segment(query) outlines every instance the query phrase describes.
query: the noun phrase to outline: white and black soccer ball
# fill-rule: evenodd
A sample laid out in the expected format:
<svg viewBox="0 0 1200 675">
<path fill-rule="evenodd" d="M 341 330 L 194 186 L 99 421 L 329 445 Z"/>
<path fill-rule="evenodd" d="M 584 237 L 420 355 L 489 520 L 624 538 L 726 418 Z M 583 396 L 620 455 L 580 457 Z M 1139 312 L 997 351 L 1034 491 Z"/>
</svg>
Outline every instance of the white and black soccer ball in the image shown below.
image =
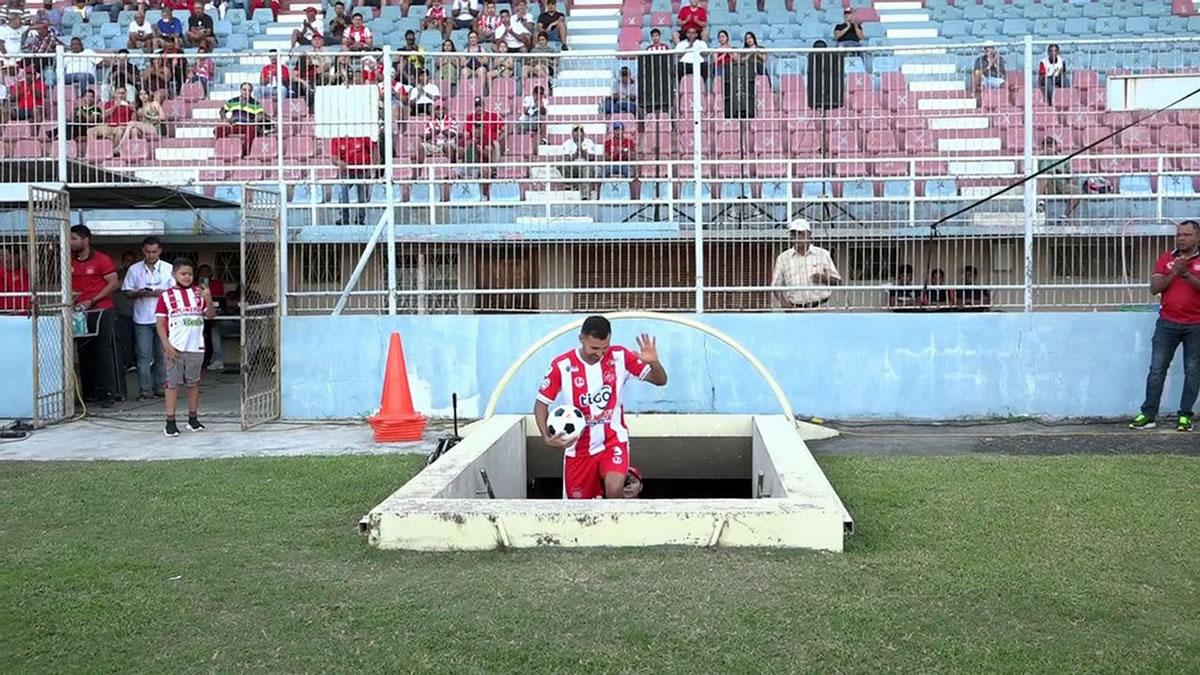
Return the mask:
<svg viewBox="0 0 1200 675">
<path fill-rule="evenodd" d="M 550 411 L 547 422 L 547 430 L 552 437 L 563 435 L 570 441 L 576 440 L 581 435 L 585 425 L 585 420 L 583 414 L 578 408 L 568 405 L 560 405 Z"/>
</svg>

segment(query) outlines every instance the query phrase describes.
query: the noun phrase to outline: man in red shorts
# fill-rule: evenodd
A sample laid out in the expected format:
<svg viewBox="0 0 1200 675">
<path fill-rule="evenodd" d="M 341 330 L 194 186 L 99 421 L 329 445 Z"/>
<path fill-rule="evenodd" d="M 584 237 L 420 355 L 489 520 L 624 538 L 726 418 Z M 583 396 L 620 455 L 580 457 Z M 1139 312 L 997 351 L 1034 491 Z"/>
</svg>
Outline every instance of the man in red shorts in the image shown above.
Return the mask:
<svg viewBox="0 0 1200 675">
<path fill-rule="evenodd" d="M 612 326 L 603 316 L 591 316 L 584 321 L 579 338 L 580 347 L 555 358 L 539 389 L 534 407 L 535 421 L 547 446 L 564 449 L 564 497 L 570 499 L 623 498 L 629 457 L 629 437 L 620 396 L 627 381 L 631 377 L 660 386 L 667 384 L 667 374 L 659 361 L 654 337 L 644 334 L 637 338 L 638 352 L 610 344 Z M 548 408 L 565 391 L 571 404 L 582 412 L 587 423 L 582 435 L 575 441 L 568 441 L 562 436 L 549 436 L 547 429 Z"/>
</svg>

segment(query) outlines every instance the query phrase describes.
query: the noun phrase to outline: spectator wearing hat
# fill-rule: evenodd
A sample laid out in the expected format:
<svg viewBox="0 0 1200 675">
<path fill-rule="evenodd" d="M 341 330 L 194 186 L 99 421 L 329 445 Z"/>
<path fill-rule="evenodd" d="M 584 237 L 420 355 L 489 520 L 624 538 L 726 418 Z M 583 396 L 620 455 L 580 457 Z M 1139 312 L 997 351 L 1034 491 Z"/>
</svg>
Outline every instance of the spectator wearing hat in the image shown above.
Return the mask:
<svg viewBox="0 0 1200 675">
<path fill-rule="evenodd" d="M 627 469 L 625 481 L 623 488 L 623 499 L 630 499 L 638 498 L 642 491 L 643 487 L 643 482 L 642 475 L 639 469 L 630 465 Z"/>
<path fill-rule="evenodd" d="M 628 66 L 621 66 L 617 79 L 614 83 L 612 92 L 610 97 L 604 101 L 604 111 L 605 115 L 622 114 L 629 114 L 636 115 L 637 86 Z"/>
<path fill-rule="evenodd" d="M 637 177 L 636 167 L 628 163 L 635 159 L 636 147 L 633 137 L 625 133 L 624 123 L 618 121 L 612 124 L 612 133 L 604 142 L 604 158 L 608 164 L 604 170 L 604 176 L 609 177 L 621 177 L 627 179 L 633 179 Z"/>
<path fill-rule="evenodd" d="M 785 308 L 809 309 L 819 307 L 827 303 L 832 293 L 828 288 L 804 288 L 812 286 L 836 286 L 842 284 L 842 279 L 828 250 L 811 244 L 811 226 L 805 218 L 797 218 L 788 225 L 793 246 L 780 254 L 775 261 L 771 285 L 781 289 L 774 292 L 776 300 Z"/>
<path fill-rule="evenodd" d="M 298 45 L 311 46 L 314 37 L 322 34 L 319 21 L 317 19 L 317 9 L 311 6 L 305 9 L 305 17 L 300 28 L 292 31 L 291 48 L 293 49 Z"/>
</svg>

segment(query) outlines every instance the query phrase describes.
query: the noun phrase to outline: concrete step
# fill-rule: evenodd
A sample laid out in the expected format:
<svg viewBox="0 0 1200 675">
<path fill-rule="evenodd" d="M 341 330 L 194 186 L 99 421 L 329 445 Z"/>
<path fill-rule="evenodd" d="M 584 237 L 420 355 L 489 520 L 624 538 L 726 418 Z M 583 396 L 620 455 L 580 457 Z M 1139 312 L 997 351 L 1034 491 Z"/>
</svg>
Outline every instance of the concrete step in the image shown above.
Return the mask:
<svg viewBox="0 0 1200 675">
<path fill-rule="evenodd" d="M 211 138 L 215 138 L 215 127 L 207 126 L 190 126 L 188 127 L 176 127 L 175 132 L 175 138 L 186 139 Z"/>
<path fill-rule="evenodd" d="M 616 33 L 609 32 L 598 34 L 579 34 L 571 31 L 569 39 L 573 54 L 575 45 L 582 45 L 594 47 L 607 46 L 616 47 L 618 42 Z"/>
<path fill-rule="evenodd" d="M 577 201 L 581 201 L 580 193 L 576 190 L 530 190 L 525 192 L 525 201 L 530 202 L 543 203 L 548 202 Z"/>
<path fill-rule="evenodd" d="M 557 116 L 564 116 L 595 115 L 598 111 L 597 103 L 552 103 L 547 106 L 547 114 L 552 117 Z"/>
<path fill-rule="evenodd" d="M 266 26 L 264 35 L 271 36 L 285 36 L 290 38 L 292 31 L 300 28 L 303 22 L 302 20 L 294 23 L 286 23 L 282 22 Z M 316 24 L 319 26 L 323 25 L 323 19 Z"/>
<path fill-rule="evenodd" d="M 252 41 L 252 48 L 255 50 L 262 50 L 267 51 L 272 50 L 287 51 L 290 47 L 290 39 L 268 38 L 257 38 Z"/>
<path fill-rule="evenodd" d="M 569 31 L 572 38 L 577 30 L 607 30 L 616 33 L 619 29 L 619 19 L 612 17 L 590 17 L 576 18 L 572 17 L 569 22 Z"/>
<path fill-rule="evenodd" d="M 941 55 L 947 54 L 947 49 L 939 47 L 896 47 L 894 54 L 902 56 Z"/>
<path fill-rule="evenodd" d="M 1001 139 L 997 137 L 990 138 L 944 138 L 938 139 L 938 150 L 941 152 L 998 152 L 1001 148 Z"/>
<path fill-rule="evenodd" d="M 948 162 L 948 172 L 952 175 L 960 177 L 981 176 L 1006 176 L 1015 174 L 1017 169 L 1015 161 L 1007 160 L 958 160 Z"/>
<path fill-rule="evenodd" d="M 197 183 L 199 179 L 199 169 L 153 168 L 151 169 L 140 169 L 133 171 L 133 176 L 139 180 L 147 183 L 176 186 Z"/>
<path fill-rule="evenodd" d="M 556 75 L 556 82 L 567 80 L 582 80 L 611 81 L 614 77 L 612 70 L 590 69 L 561 69 Z"/>
<path fill-rule="evenodd" d="M 607 134 L 607 125 L 602 122 L 591 122 L 583 124 L 585 134 L 597 142 Z M 556 124 L 552 123 L 547 125 L 547 132 L 548 136 L 566 137 L 570 135 L 572 128 L 575 124 L 567 123 Z"/>
<path fill-rule="evenodd" d="M 607 17 L 619 17 L 622 10 L 618 7 L 581 7 L 577 5 L 571 12 L 568 21 L 570 23 L 578 18 Z"/>
<path fill-rule="evenodd" d="M 595 8 L 615 8 L 619 9 L 622 3 L 618 0 L 574 0 L 572 3 L 572 11 L 576 8 L 590 7 Z"/>
<path fill-rule="evenodd" d="M 972 98 L 926 98 L 918 100 L 917 110 L 975 110 L 978 104 L 976 100 Z"/>
<path fill-rule="evenodd" d="M 917 23 L 930 21 L 930 15 L 926 12 L 918 13 L 888 13 L 879 15 L 879 19 L 880 23 Z"/>
<path fill-rule="evenodd" d="M 941 92 L 962 91 L 966 89 L 966 82 L 962 80 L 918 80 L 909 82 L 909 87 L 910 91 L 919 92 Z"/>
<path fill-rule="evenodd" d="M 937 130 L 955 130 L 978 129 L 985 129 L 990 127 L 990 120 L 986 117 L 973 117 L 948 117 L 934 118 L 930 120 L 930 129 Z"/>
<path fill-rule="evenodd" d="M 171 148 L 159 147 L 155 149 L 155 160 L 160 161 L 206 161 L 211 160 L 214 155 L 214 148 L 210 147 L 180 148 Z"/>
<path fill-rule="evenodd" d="M 595 85 L 577 85 L 575 86 L 556 86 L 554 89 L 554 95 L 556 99 L 569 98 L 585 98 L 589 97 L 598 99 L 610 95 L 612 90 L 610 87 Z"/>
<path fill-rule="evenodd" d="M 193 108 L 191 112 L 192 119 L 197 120 L 220 120 L 219 108 Z M 230 99 L 233 96 L 229 96 Z"/>
<path fill-rule="evenodd" d="M 924 4 L 919 0 L 900 0 L 898 1 L 878 1 L 873 3 L 874 8 L 878 13 L 893 12 L 903 12 L 918 11 L 924 9 Z"/>
</svg>

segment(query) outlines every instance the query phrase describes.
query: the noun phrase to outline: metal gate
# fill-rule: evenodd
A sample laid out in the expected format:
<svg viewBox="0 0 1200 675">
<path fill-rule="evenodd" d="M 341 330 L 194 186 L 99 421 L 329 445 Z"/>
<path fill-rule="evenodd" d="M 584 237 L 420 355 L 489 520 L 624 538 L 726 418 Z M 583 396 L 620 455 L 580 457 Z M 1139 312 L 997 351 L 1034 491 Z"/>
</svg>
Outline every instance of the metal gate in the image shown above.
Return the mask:
<svg viewBox="0 0 1200 675">
<path fill-rule="evenodd" d="M 278 192 L 246 187 L 243 192 L 240 245 L 241 263 L 240 289 L 241 293 L 241 427 L 245 429 L 280 418 L 280 257 L 279 252 L 282 203 Z"/>
<path fill-rule="evenodd" d="M 74 352 L 69 237 L 69 195 L 66 191 L 30 186 L 28 200 L 28 239 L 25 257 L 29 276 L 32 341 L 33 387 L 33 423 L 36 428 L 69 418 L 74 414 L 75 390 Z"/>
</svg>

